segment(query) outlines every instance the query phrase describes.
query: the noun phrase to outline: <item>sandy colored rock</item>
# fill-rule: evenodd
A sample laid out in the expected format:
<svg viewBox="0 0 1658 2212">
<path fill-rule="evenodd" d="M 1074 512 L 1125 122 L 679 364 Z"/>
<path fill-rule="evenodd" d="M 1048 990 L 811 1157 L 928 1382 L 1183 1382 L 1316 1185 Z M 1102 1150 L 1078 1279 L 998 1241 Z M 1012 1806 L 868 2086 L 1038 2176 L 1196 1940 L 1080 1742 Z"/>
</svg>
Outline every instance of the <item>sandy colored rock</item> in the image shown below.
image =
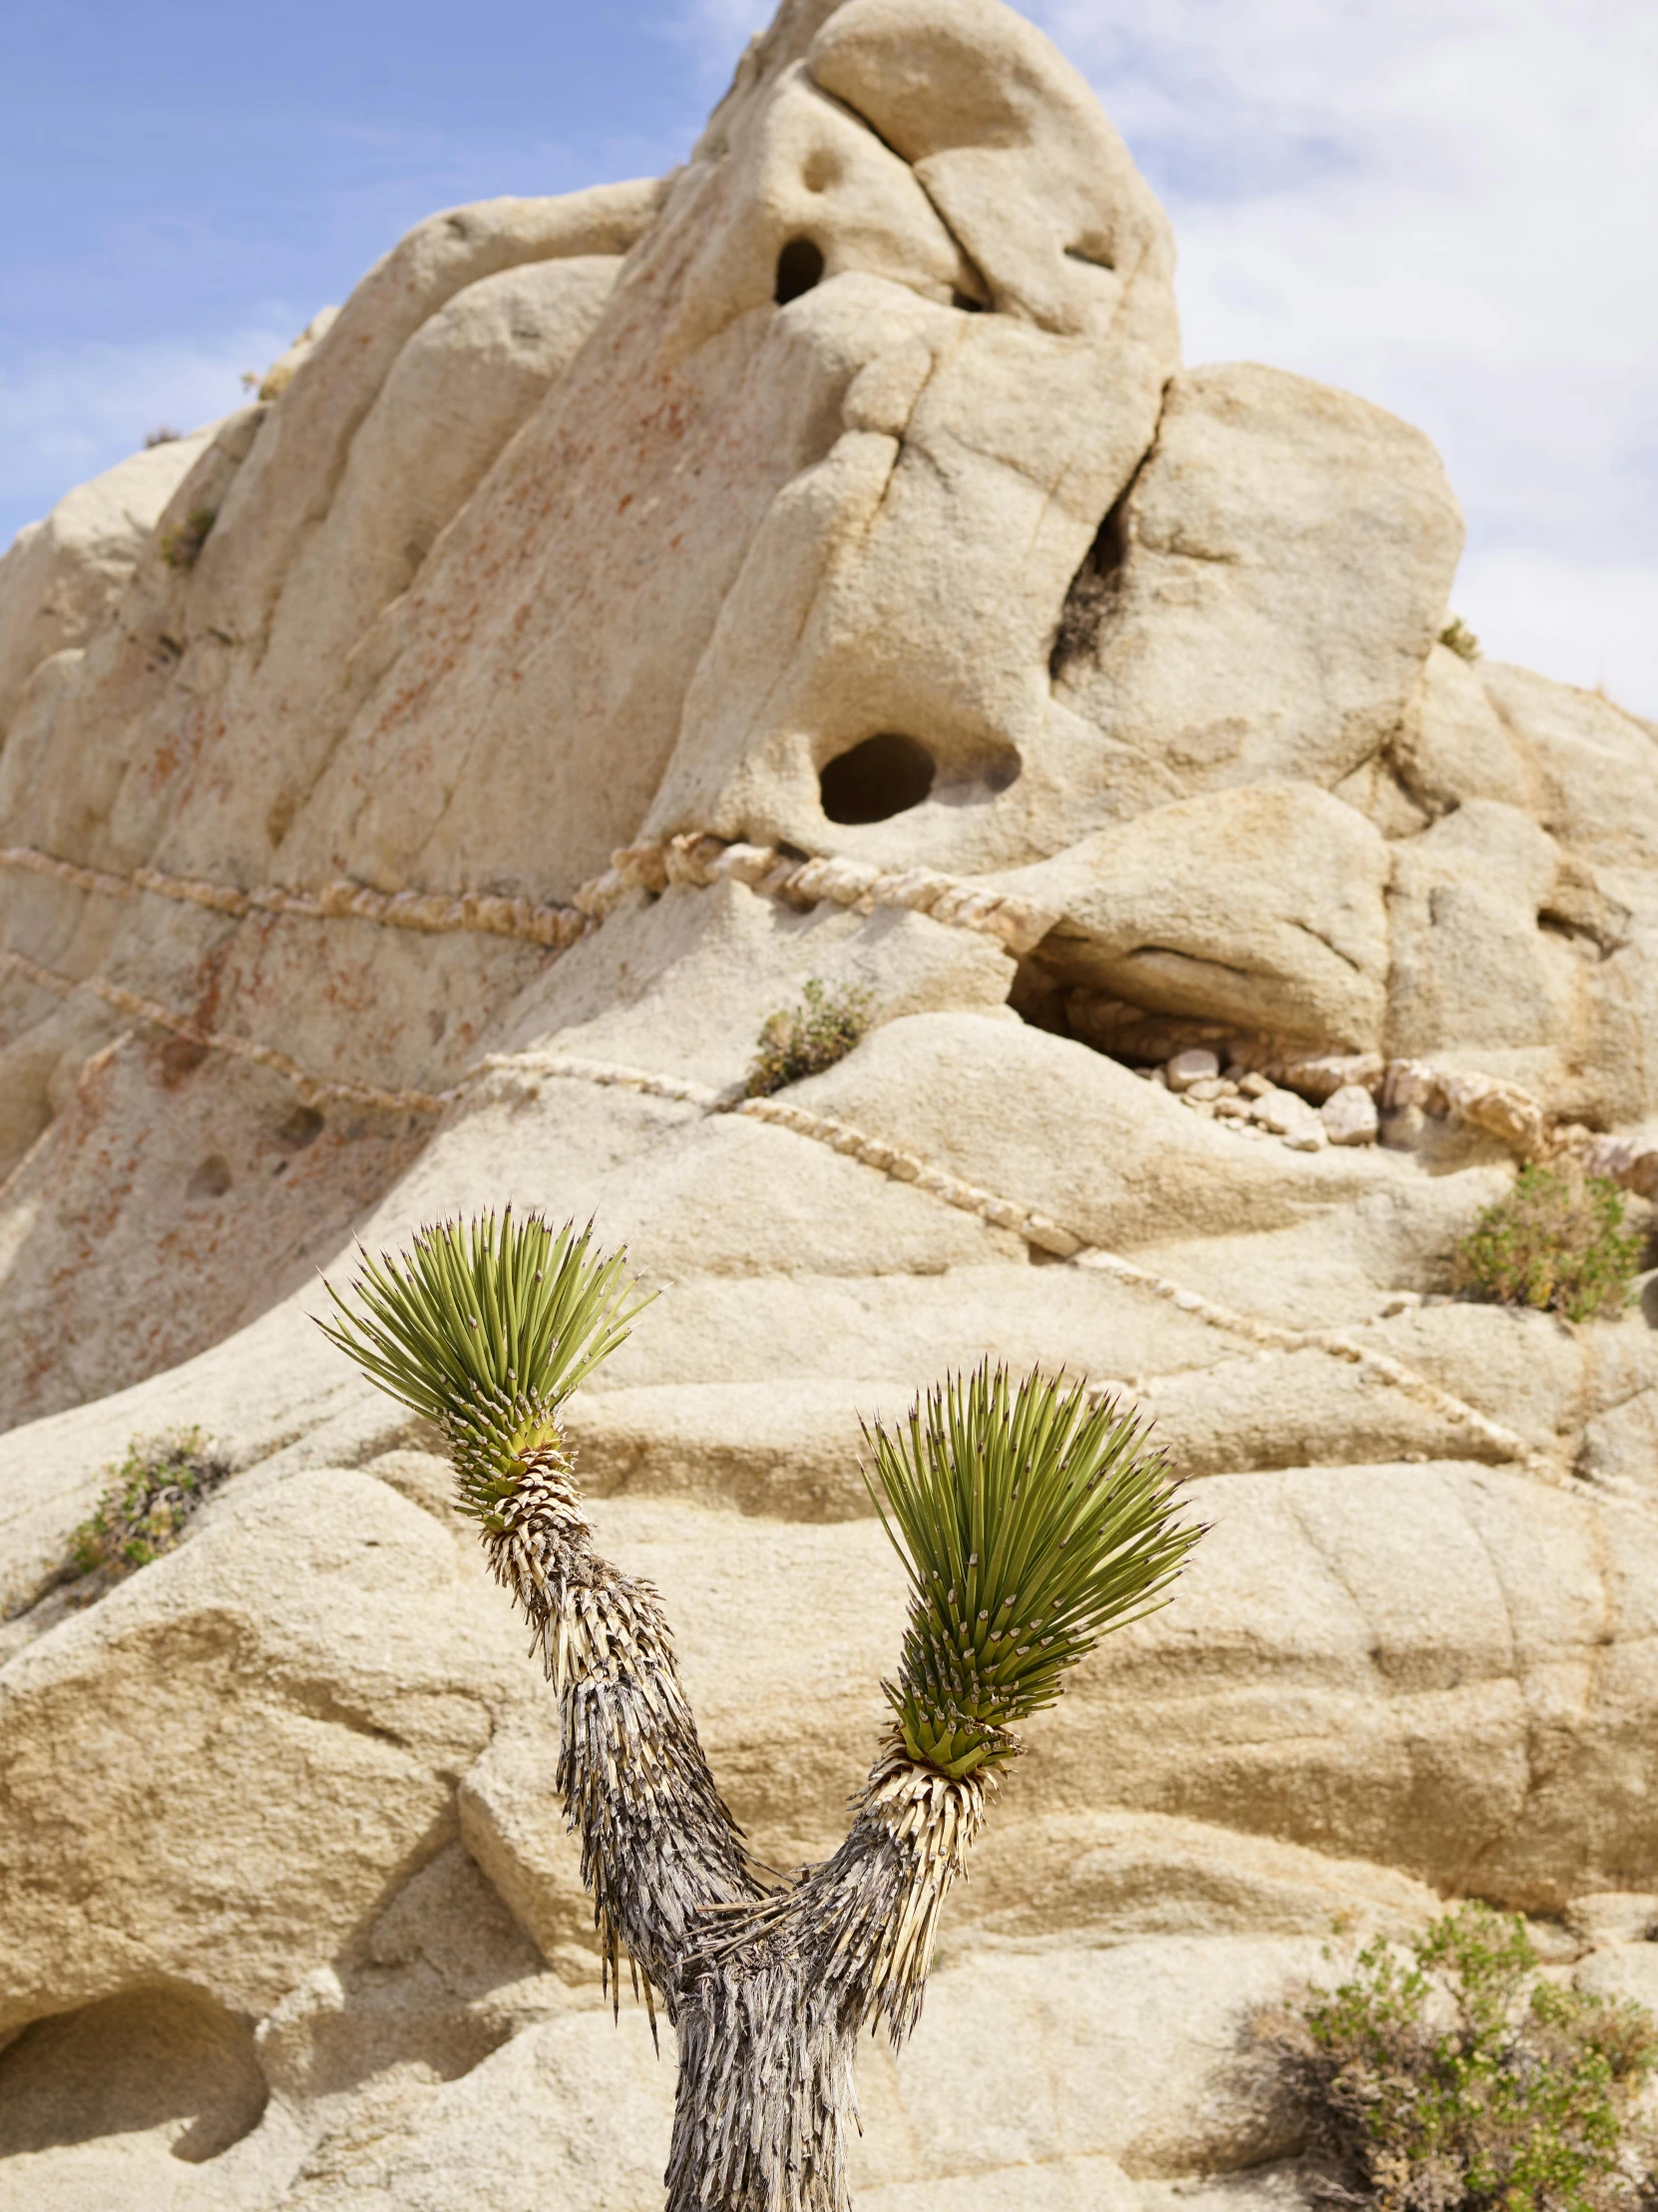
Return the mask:
<svg viewBox="0 0 1658 2212">
<path fill-rule="evenodd" d="M 1450 812 L 1467 800 L 1481 799 L 1529 807 L 1535 804 L 1534 777 L 1525 747 L 1501 719 L 1486 690 L 1480 664 L 1472 664 L 1443 645 L 1435 645 L 1425 663 L 1421 687 L 1392 749 L 1395 765 L 1419 805 L 1431 819 Z"/>
<path fill-rule="evenodd" d="M 1536 812 L 1550 833 L 1592 862 L 1650 870 L 1658 856 L 1658 801 L 1653 798 L 1653 770 L 1658 738 L 1653 725 L 1596 692 L 1563 684 L 1529 670 L 1498 663 L 1480 662 L 1478 673 L 1486 695 L 1506 733 L 1520 749 L 1537 783 Z"/>
<path fill-rule="evenodd" d="M 1379 1131 L 1379 1120 L 1375 1102 L 1369 1090 L 1359 1085 L 1345 1085 L 1338 1088 L 1322 1104 L 1319 1108 L 1330 1142 L 1339 1145 L 1364 1144 L 1375 1140 Z"/>
<path fill-rule="evenodd" d="M 568 2006 L 568 1993 L 518 1920 L 459 1841 L 450 1841 L 407 1879 L 330 1963 L 311 1969 L 259 2022 L 253 2040 L 260 2071 L 273 2096 L 291 2114 L 334 2103 L 376 2080 L 444 2081 L 467 2074 L 521 2029 Z"/>
<path fill-rule="evenodd" d="M 871 1026 L 923 1012 L 972 1011 L 1006 1020 L 1014 964 L 998 942 L 977 932 L 947 927 L 922 914 L 887 908 L 868 914 L 822 902 L 803 912 L 758 895 L 740 883 L 725 880 L 700 891 L 673 885 L 652 903 L 623 908 L 525 991 L 515 1011 L 524 1044 L 691 1079 L 728 1093 L 732 1104 L 749 1072 L 763 1023 L 774 1012 L 801 1008 L 803 979 L 815 977 L 832 994 L 863 992 Z"/>
<path fill-rule="evenodd" d="M 1136 1390 L 1136 1402 L 1157 1422 L 1157 1433 L 1177 1472 L 1188 1478 L 1256 1469 L 1466 1456 L 1504 1461 L 1509 1455 L 1486 1440 L 1470 1436 L 1468 1422 L 1319 1350 L 1233 1355 L 1209 1367 L 1150 1380 Z"/>
<path fill-rule="evenodd" d="M 364 665 L 378 658 L 370 627 L 411 586 L 443 528 L 460 512 L 501 450 L 570 366 L 600 318 L 622 263 L 619 255 L 590 253 L 505 267 L 468 283 L 428 316 L 402 347 L 358 430 L 324 520 L 285 576 L 268 649 L 290 665 L 289 710 L 322 722 L 337 710 L 325 694 L 360 648 Z M 277 781 L 268 802 L 277 819 L 291 810 Z M 267 776 L 284 774 L 283 763 L 273 762 Z"/>
<path fill-rule="evenodd" d="M 1088 1931 L 1107 1931 L 1112 1945 L 1148 1938 L 1239 1936 L 1327 1936 L 1334 1925 L 1404 1935 L 1431 1919 L 1439 1902 L 1428 1888 L 1386 1869 L 1170 1816 L 1123 1812 L 1052 1812 L 1022 1820 L 1016 1797 L 980 1848 L 945 1950 L 949 1959 L 982 1947 L 1085 1940 Z"/>
<path fill-rule="evenodd" d="M 1010 10 L 983 0 L 968 12 L 917 0 L 896 9 L 855 0 L 824 25 L 798 77 L 738 86 L 719 119 L 734 176 L 756 172 L 740 226 L 743 273 L 720 271 L 737 301 L 761 298 L 788 234 L 777 218 L 819 161 L 824 179 L 802 229 L 820 252 L 826 280 L 778 318 L 806 341 L 857 302 L 856 367 L 818 465 L 793 483 L 765 516 L 689 690 L 676 752 L 647 819 L 652 830 L 698 827 L 947 866 L 980 866 L 1043 849 L 1043 820 L 1087 811 L 1086 730 L 1051 709 L 1045 660 L 1061 598 L 1096 526 L 1144 451 L 1176 347 L 1166 224 L 1084 87 L 1048 45 Z M 896 821 L 878 792 L 867 811 L 826 820 L 816 771 L 866 738 L 905 735 L 931 757 L 931 788 Z M 933 220 L 896 264 L 843 242 L 842 195 L 856 208 L 897 154 Z M 773 121 L 807 84 L 868 134 L 824 164 L 798 135 L 772 137 Z M 700 274 L 729 249 L 714 221 L 717 180 L 682 186 L 663 227 L 697 207 Z M 952 546 L 950 589 L 918 600 L 900 583 L 944 544 Z M 939 242 L 954 235 L 971 258 L 940 286 Z M 837 273 L 848 248 L 865 274 Z"/>
<path fill-rule="evenodd" d="M 997 0 L 788 0 L 671 179 L 450 210 L 420 224 L 272 367 L 252 404 L 72 494 L 0 568 L 0 2206 L 169 2212 L 658 2206 L 673 2076 L 637 2009 L 604 2008 L 544 1685 L 423 1425 L 351 1372 L 314 1327 L 321 1287 L 434 1218 L 503 1204 L 596 1224 L 659 1295 L 569 1414 L 600 1545 L 661 1588 L 713 1770 L 763 1857 L 784 1867 L 834 1848 L 882 1727 L 905 1581 L 859 1477 L 860 1424 L 982 1359 L 1084 1376 L 1150 1415 L 1207 1533 L 1171 1606 L 1094 1653 L 1015 1765 L 947 1921 L 918 2038 L 863 2053 L 859 2202 L 879 2212 L 1310 2212 L 1294 2123 L 1247 2032 L 1251 2009 L 1326 1972 L 1330 1927 L 1409 1937 L 1452 1894 L 1521 1907 L 1579 1977 L 1644 1990 L 1653 1850 L 1658 1301 L 1582 1326 L 1451 1300 L 1455 1244 L 1566 1112 L 1628 1164 L 1658 1110 L 1658 842 L 1651 727 L 1600 698 L 1438 647 L 1460 525 L 1428 442 L 1367 403 L 1261 366 L 1178 371 L 1168 225 L 1079 76 Z M 65 1550 L 132 1439 L 199 1424 L 236 1470 L 180 1549 L 82 1610 Z M 868 994 L 869 1031 L 836 1066 L 739 1110 L 761 1024 L 817 982 Z"/>
<path fill-rule="evenodd" d="M 1596 1950 L 1574 1970 L 1573 1985 L 1591 1994 L 1614 2000 L 1631 2000 L 1651 2011 L 1658 2011 L 1658 1943 L 1649 1940 L 1638 1942 L 1616 1942 Z"/>
<path fill-rule="evenodd" d="M 1437 1384 L 1459 1387 L 1472 1402 L 1545 1448 L 1574 1431 L 1590 1388 L 1591 1337 L 1556 1317 L 1527 1309 L 1456 1301 L 1407 1309 L 1357 1332 L 1360 1340 L 1392 1354 Z"/>
<path fill-rule="evenodd" d="M 1205 1236 L 1197 1230 L 1138 1247 L 1136 1261 L 1232 1310 L 1285 1326 L 1361 1328 L 1382 1316 L 1403 1286 L 1416 1298 L 1449 1293 L 1455 1242 L 1473 1226 L 1480 1210 L 1509 1186 L 1512 1170 L 1505 1159 L 1499 1164 L 1434 1163 L 1437 1170 L 1397 1181 L 1384 1167 L 1377 1186 L 1354 1204 L 1272 1228 Z M 1463 1396 L 1479 1386 L 1471 1342 L 1462 1359 L 1446 1359 L 1437 1372 L 1454 1378 Z M 1365 1159 L 1369 1148 L 1327 1152 L 1305 1162 L 1325 1174 L 1340 1160 Z"/>
<path fill-rule="evenodd" d="M 431 1519 L 364 1477 L 337 1472 L 298 1477 L 239 1504 L 232 1493 L 211 1528 L 16 1656 L 5 1669 L 6 1984 L 1 2016 L 9 2025 L 158 1981 L 189 1983 L 234 2011 L 259 2013 L 338 1947 L 391 1880 L 408 1875 L 453 1833 L 453 1783 L 488 1741 L 496 1713 L 525 1690 L 516 1633 Z"/>
<path fill-rule="evenodd" d="M 94 2204 L 118 2204 L 139 2211 L 211 2206 L 214 2190 L 273 2179 L 258 2147 L 244 2141 L 259 2122 L 268 2094 L 247 2022 L 184 1990 L 151 1989 L 120 1995 L 35 2023 L 0 2056 L 0 2204 L 9 2212 L 70 2212 Z"/>
<path fill-rule="evenodd" d="M 641 2007 L 625 2011 L 619 2032 L 606 2009 L 533 2025 L 459 2079 L 426 2091 L 404 2089 L 355 2121 L 348 2116 L 306 2156 L 279 2202 L 309 2212 L 352 2212 L 358 2207 L 413 2212 L 446 2212 L 460 2200 L 482 2212 L 507 2212 L 541 2198 L 601 2212 L 654 2212 L 660 2203 L 672 2105 L 671 2066 L 653 2054 Z"/>
<path fill-rule="evenodd" d="M 1115 1639 L 1050 1725 L 1055 1761 L 1097 1763 L 1134 1782 L 1124 1795 L 1146 1808 L 1251 1829 L 1250 1804 L 1273 1808 L 1262 1829 L 1321 1850 L 1387 1862 L 1444 1888 L 1470 1889 L 1507 1905 L 1554 1912 L 1579 1888 L 1646 1889 L 1653 1866 L 1644 1714 L 1652 1698 L 1650 1566 L 1658 1526 L 1642 1510 L 1550 1493 L 1509 1472 L 1445 1465 L 1220 1477 L 1202 1486 L 1201 1511 L 1221 1541 L 1205 1541 L 1183 1592 L 1184 1616 L 1165 1613 Z M 1547 1774 L 1533 1770 L 1537 1744 L 1548 1745 Z"/>
<path fill-rule="evenodd" d="M 1565 1916 L 1568 1928 L 1592 1947 L 1648 1942 L 1658 1930 L 1658 1897 L 1648 1893 L 1603 1892 L 1574 1899 Z"/>
<path fill-rule="evenodd" d="M 1133 760 L 1150 763 L 1167 781 L 1167 795 L 1292 776 L 1331 788 L 1387 743 L 1403 720 L 1439 627 L 1461 539 L 1460 519 L 1434 450 L 1420 433 L 1365 402 L 1268 367 L 1249 364 L 1191 369 L 1171 385 L 1154 449 L 1074 585 L 1057 695 Z"/>
<path fill-rule="evenodd" d="M 1640 1117 L 1655 1097 L 1644 1026 L 1655 975 L 1647 934 L 1616 890 L 1624 881 L 1567 850 L 1515 804 L 1472 798 L 1398 851 L 1390 900 L 1394 965 L 1389 998 L 1388 1051 L 1510 1080 L 1562 1114 L 1616 1122 Z"/>
<path fill-rule="evenodd" d="M 1383 900 L 1391 863 L 1382 836 L 1353 810 L 1312 785 L 1264 782 L 1176 802 L 1099 833 L 1059 857 L 1006 879 L 1065 918 L 1038 948 L 1041 961 L 1066 982 L 1099 990 L 1152 1010 L 1232 1023 L 1240 1030 L 1298 1036 L 1324 1048 L 1370 1050 L 1380 1039 L 1388 981 L 1388 932 Z"/>
<path fill-rule="evenodd" d="M 585 1487 L 595 1495 L 647 1493 L 730 1499 L 749 1511 L 794 1521 L 864 1519 L 874 1510 L 858 1466 L 863 1446 L 861 1419 L 901 1417 L 907 1395 L 886 1383 L 844 1379 L 647 1386 L 597 1393 L 577 1412 L 571 1430 Z"/>
<path fill-rule="evenodd" d="M 31 673 L 53 655 L 80 648 L 108 620 L 165 507 L 206 446 L 209 434 L 204 431 L 149 447 L 67 494 L 44 521 L 26 526 L 0 558 L 0 730 Z"/>
<path fill-rule="evenodd" d="M 1200 1220 L 1205 1232 L 1276 1225 L 1292 1216 L 1354 1199 L 1367 1187 L 1372 1163 L 1359 1153 L 1302 1161 L 1275 1150 L 1243 1154 L 1232 1137 L 1202 1120 L 1167 1093 L 1135 1080 L 1124 1068 L 1074 1043 L 965 1015 L 940 1015 L 896 1022 L 875 1033 L 840 1066 L 797 1087 L 800 1102 L 943 1163 L 974 1183 L 1017 1196 L 1095 1244 L 1130 1247 Z"/>
<path fill-rule="evenodd" d="M 1637 1485 L 1649 1491 L 1658 1488 L 1658 1390 L 1647 1388 L 1613 1407 L 1586 1425 L 1578 1465 L 1580 1474 L 1595 1482 L 1618 1481 Z"/>
<path fill-rule="evenodd" d="M 996 2175 L 1009 2187 L 1017 2171 L 1050 2159 L 1110 2159 L 1131 2177 L 1215 2170 L 1260 2163 L 1298 2147 L 1299 2128 L 1247 2033 L 1249 2015 L 1321 1968 L 1318 1941 L 1243 1939 L 1198 1945 L 1172 1940 L 1090 1953 L 976 1954 L 941 1973 L 930 1991 L 926 2025 L 899 2061 L 865 2067 L 866 2132 L 859 2164 L 868 2183 L 925 2183 L 952 2166 Z M 963 2097 L 954 2110 L 938 2096 L 943 2082 L 1002 2081 L 997 2097 Z"/>
</svg>

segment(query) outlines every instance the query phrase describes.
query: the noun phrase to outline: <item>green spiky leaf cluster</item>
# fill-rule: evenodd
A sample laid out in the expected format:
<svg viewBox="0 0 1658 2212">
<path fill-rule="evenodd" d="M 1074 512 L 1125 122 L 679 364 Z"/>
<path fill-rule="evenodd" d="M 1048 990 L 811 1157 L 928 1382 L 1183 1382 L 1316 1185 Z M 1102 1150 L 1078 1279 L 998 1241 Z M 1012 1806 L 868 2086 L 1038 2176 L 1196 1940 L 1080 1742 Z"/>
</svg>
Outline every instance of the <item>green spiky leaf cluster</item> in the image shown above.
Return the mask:
<svg viewBox="0 0 1658 2212">
<path fill-rule="evenodd" d="M 560 1404 L 622 1340 L 647 1297 L 628 1301 L 634 1286 L 624 1275 L 625 1254 L 595 1251 L 591 1231 L 568 1223 L 556 1233 L 538 1213 L 515 1222 L 510 1206 L 504 1213 L 424 1225 L 403 1255 L 368 1256 L 351 1286 L 355 1306 L 327 1285 L 339 1317 L 323 1331 L 385 1391 L 442 1428 L 456 1465 L 462 1509 L 488 1522 L 536 1453 L 561 1448 Z"/>
<path fill-rule="evenodd" d="M 1090 1405 L 1085 1386 L 1034 1375 L 1013 1386 L 1006 1369 L 985 1366 L 926 1395 L 898 1430 L 866 1429 L 880 1487 L 865 1473 L 884 1523 L 908 1569 L 912 1598 L 898 1681 L 884 1685 L 911 1756 L 958 1779 L 1019 1749 L 1008 1728 L 1057 1697 L 1064 1673 L 1107 1631 L 1156 1607 L 1202 1530 L 1179 1522 L 1173 1485 L 1140 1420 L 1107 1402 Z"/>
</svg>

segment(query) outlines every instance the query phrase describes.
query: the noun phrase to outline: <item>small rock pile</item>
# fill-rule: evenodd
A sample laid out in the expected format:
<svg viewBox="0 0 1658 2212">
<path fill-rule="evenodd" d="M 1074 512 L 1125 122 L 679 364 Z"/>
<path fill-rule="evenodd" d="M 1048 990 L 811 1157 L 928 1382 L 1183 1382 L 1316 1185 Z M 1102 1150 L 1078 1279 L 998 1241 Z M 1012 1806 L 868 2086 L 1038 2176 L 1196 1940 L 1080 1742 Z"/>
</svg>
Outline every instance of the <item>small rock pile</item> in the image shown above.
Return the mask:
<svg viewBox="0 0 1658 2212">
<path fill-rule="evenodd" d="M 1295 1071 L 1303 1080 L 1293 1089 L 1288 1082 L 1232 1062 L 1223 1071 L 1218 1054 L 1205 1048 L 1186 1048 L 1161 1065 L 1138 1070 L 1143 1079 L 1168 1090 L 1193 1110 L 1251 1138 L 1275 1137 L 1297 1151 L 1318 1151 L 1329 1145 L 1374 1144 L 1380 1127 L 1375 1092 L 1383 1074 L 1381 1062 L 1356 1056 L 1352 1062 L 1324 1060 Z"/>
</svg>

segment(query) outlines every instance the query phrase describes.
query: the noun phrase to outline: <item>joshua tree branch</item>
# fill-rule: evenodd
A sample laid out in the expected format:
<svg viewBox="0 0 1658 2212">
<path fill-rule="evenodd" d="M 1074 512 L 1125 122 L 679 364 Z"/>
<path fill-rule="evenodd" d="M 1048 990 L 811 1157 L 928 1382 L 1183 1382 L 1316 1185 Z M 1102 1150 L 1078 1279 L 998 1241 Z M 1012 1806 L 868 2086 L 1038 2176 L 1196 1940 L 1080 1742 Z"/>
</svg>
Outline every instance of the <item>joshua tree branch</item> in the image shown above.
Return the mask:
<svg viewBox="0 0 1658 2212">
<path fill-rule="evenodd" d="M 675 2016 L 680 1951 L 703 1911 L 762 1898 L 739 1830 L 714 1785 L 677 1672 L 669 1631 L 658 1594 L 650 1583 L 622 1575 L 596 1552 L 568 1461 L 559 1450 L 546 1446 L 535 1455 L 484 1541 L 492 1570 L 529 1618 L 559 1703 L 560 1739 L 557 1781 L 569 1825 L 581 1838 L 583 1882 L 594 1899 L 607 1979 L 618 1975 L 620 1946 L 644 1976 L 663 1992 Z"/>
</svg>

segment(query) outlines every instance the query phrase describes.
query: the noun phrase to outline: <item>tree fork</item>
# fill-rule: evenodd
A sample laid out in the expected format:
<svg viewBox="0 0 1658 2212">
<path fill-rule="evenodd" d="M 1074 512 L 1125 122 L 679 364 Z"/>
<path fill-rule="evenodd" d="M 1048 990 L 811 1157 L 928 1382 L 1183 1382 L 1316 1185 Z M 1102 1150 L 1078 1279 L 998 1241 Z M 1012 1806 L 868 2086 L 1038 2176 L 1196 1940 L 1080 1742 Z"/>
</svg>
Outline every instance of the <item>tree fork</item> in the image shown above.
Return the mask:
<svg viewBox="0 0 1658 2212">
<path fill-rule="evenodd" d="M 661 1992 L 680 2045 L 666 2212 L 848 2212 L 845 2125 L 857 2115 L 852 2056 L 861 2030 L 884 2025 L 896 2048 L 917 2025 L 944 1901 L 984 1820 L 1001 1764 L 1023 1748 L 1008 1726 L 1055 1699 L 1066 1671 L 1106 1632 L 1160 1604 L 1200 1530 L 1178 1524 L 1174 1489 L 1136 1420 L 1074 1385 L 983 1368 L 927 1394 L 898 1432 L 865 1431 L 876 1473 L 865 1480 L 911 1581 L 911 1604 L 897 1680 L 883 1685 L 894 1718 L 838 1850 L 791 1882 L 769 1887 L 713 1781 L 681 1683 L 659 1594 L 597 1553 L 558 1421 L 563 1400 L 625 1335 L 633 1317 L 621 1256 L 594 1253 L 590 1234 L 508 1214 L 424 1228 L 401 1259 L 368 1260 L 327 1334 L 381 1386 L 439 1425 L 456 1472 L 459 1508 L 478 1521 L 493 1572 L 528 1617 L 560 1710 L 557 1786 L 594 1903 L 608 1985 L 618 2004 L 622 1950 L 655 2021 L 651 1986 Z"/>
</svg>

